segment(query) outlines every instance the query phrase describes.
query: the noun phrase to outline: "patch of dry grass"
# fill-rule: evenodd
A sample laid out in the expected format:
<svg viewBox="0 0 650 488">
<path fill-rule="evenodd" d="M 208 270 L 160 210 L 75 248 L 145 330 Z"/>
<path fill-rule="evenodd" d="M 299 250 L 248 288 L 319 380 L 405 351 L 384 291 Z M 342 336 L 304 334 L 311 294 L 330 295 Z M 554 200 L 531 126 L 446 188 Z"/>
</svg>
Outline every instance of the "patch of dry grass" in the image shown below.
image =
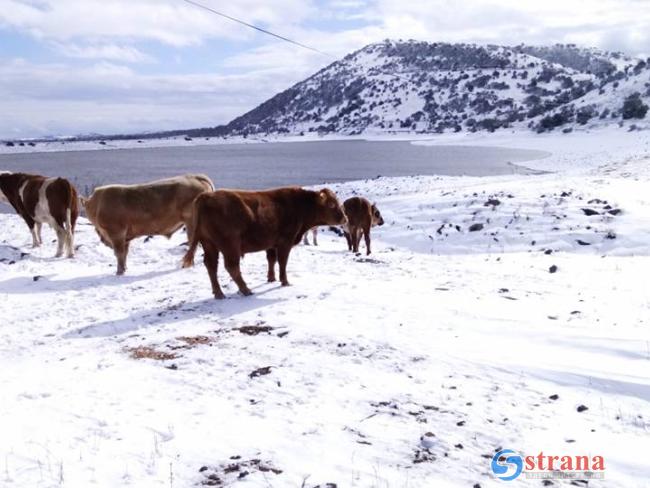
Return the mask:
<svg viewBox="0 0 650 488">
<path fill-rule="evenodd" d="M 139 347 L 130 348 L 128 349 L 131 358 L 136 359 L 144 359 L 165 360 L 169 360 L 178 358 L 177 354 L 157 350 L 150 346 L 137 346 Z"/>
<path fill-rule="evenodd" d="M 215 337 L 211 337 L 199 335 L 195 336 L 183 336 L 175 338 L 180 341 L 185 342 L 189 347 L 193 347 L 197 345 L 202 345 L 209 344 L 215 341 L 216 339 Z"/>
</svg>

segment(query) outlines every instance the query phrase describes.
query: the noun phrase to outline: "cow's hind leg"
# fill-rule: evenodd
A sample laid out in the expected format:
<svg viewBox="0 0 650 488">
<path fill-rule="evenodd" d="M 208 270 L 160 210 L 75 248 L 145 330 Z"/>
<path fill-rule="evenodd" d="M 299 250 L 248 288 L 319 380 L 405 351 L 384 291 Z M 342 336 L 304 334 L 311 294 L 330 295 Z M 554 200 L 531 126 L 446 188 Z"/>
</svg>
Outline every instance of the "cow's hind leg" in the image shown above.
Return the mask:
<svg viewBox="0 0 650 488">
<path fill-rule="evenodd" d="M 349 232 L 344 231 L 344 236 L 346 240 L 348 247 L 348 251 L 352 251 L 352 249 L 353 249 L 351 236 Z"/>
<path fill-rule="evenodd" d="M 354 253 L 356 253 L 360 251 L 358 250 L 361 237 L 361 229 L 355 226 L 350 229 L 351 238 L 352 242 L 352 249 Z"/>
<path fill-rule="evenodd" d="M 371 252 L 370 228 L 368 227 L 363 229 L 363 234 L 365 242 L 366 248 L 366 253 L 368 256 Z"/>
<path fill-rule="evenodd" d="M 63 255 L 64 249 L 67 245 L 67 233 L 63 226 L 56 222 L 51 222 L 51 226 L 55 232 L 57 236 L 57 249 L 55 257 L 60 257 Z"/>
<path fill-rule="evenodd" d="M 237 285 L 241 294 L 245 296 L 252 295 L 252 292 L 248 287 L 242 277 L 240 269 L 240 255 L 235 252 L 223 252 L 224 256 L 225 266 L 228 272 Z"/>
<path fill-rule="evenodd" d="M 225 296 L 220 287 L 218 280 L 218 271 L 219 251 L 212 245 L 207 245 L 202 243 L 204 251 L 204 264 L 208 273 L 212 288 L 213 294 L 216 299 L 223 299 Z"/>
<path fill-rule="evenodd" d="M 114 253 L 117 259 L 117 275 L 123 275 L 126 270 L 126 261 L 128 253 L 129 247 L 129 242 L 124 238 L 121 237 L 113 240 L 113 246 Z"/>
<path fill-rule="evenodd" d="M 66 209 L 65 235 L 66 233 L 66 258 L 74 258 L 74 225 L 72 224 L 71 211 L 70 209 Z"/>
<path fill-rule="evenodd" d="M 277 261 L 277 253 L 275 249 L 268 249 L 266 252 L 268 267 L 267 278 L 268 282 L 272 282 L 276 281 L 275 272 L 275 265 Z M 305 238 L 306 240 L 306 233 Z"/>
<path fill-rule="evenodd" d="M 29 226 L 30 231 L 32 238 L 32 247 L 35 248 L 40 247 L 41 243 L 39 239 L 38 234 L 36 227 L 36 223 L 32 222 L 31 226 Z"/>
<path fill-rule="evenodd" d="M 42 223 L 40 222 L 35 222 L 34 225 L 34 237 L 39 246 L 42 244 Z"/>
</svg>

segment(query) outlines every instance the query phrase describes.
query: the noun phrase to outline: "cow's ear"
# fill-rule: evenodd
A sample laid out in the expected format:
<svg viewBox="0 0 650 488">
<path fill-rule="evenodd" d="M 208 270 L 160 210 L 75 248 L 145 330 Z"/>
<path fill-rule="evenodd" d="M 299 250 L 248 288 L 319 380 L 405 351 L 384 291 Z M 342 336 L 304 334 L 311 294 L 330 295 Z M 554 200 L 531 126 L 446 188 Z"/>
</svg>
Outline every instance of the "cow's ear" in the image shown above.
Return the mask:
<svg viewBox="0 0 650 488">
<path fill-rule="evenodd" d="M 321 201 L 324 202 L 326 201 L 328 196 L 327 193 L 326 189 L 321 189 L 319 192 L 319 196 Z"/>
</svg>

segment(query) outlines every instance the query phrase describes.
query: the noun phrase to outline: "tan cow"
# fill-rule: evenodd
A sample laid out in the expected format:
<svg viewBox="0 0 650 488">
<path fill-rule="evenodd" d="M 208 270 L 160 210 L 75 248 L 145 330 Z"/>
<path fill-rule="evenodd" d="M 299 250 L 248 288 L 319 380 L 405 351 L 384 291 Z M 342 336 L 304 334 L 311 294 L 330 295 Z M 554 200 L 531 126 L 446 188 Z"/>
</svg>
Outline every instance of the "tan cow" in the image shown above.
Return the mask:
<svg viewBox="0 0 650 488">
<path fill-rule="evenodd" d="M 344 202 L 343 206 L 348 222 L 344 228 L 344 234 L 346 238 L 349 250 L 357 253 L 362 235 L 365 240 L 367 256 L 371 253 L 371 246 L 370 231 L 371 227 L 384 225 L 384 221 L 377 207 L 366 199 L 361 197 L 353 197 L 348 199 Z"/>
<path fill-rule="evenodd" d="M 195 198 L 201 193 L 214 190 L 213 182 L 206 176 L 188 174 L 181 176 L 159 180 L 144 184 L 126 185 L 109 185 L 96 188 L 89 198 L 82 198 L 82 203 L 102 242 L 113 249 L 117 260 L 117 275 L 123 274 L 126 269 L 126 261 L 130 241 L 138 237 L 152 235 L 164 235 L 168 238 L 185 224 L 189 240 L 193 238 L 192 204 Z"/>
<path fill-rule="evenodd" d="M 242 278 L 239 265 L 241 257 L 250 252 L 266 251 L 268 266 L 268 282 L 275 281 L 275 263 L 279 263 L 280 279 L 283 286 L 289 285 L 286 273 L 286 268 L 290 252 L 293 246 L 299 243 L 305 232 L 317 225 L 344 225 L 346 218 L 334 193 L 328 189 L 313 191 L 295 187 L 288 187 L 264 191 L 221 190 L 200 195 L 195 201 L 194 222 L 195 235 L 183 260 L 183 267 L 191 266 L 199 242 L 204 250 L 204 263 L 210 279 L 215 298 L 224 298 L 217 276 L 219 253 L 223 253 L 225 267 L 243 295 L 253 294 Z"/>
<path fill-rule="evenodd" d="M 21 173 L 0 172 L 0 200 L 10 204 L 23 219 L 29 228 L 32 235 L 33 247 L 37 247 L 42 244 L 41 229 L 43 223 L 47 223 L 56 231 L 58 243 L 56 257 L 62 256 L 65 252 L 67 257 L 71 258 L 74 254 L 74 231 L 78 213 L 78 197 L 74 186 L 67 180 L 63 178 L 49 178 L 45 176 Z"/>
</svg>

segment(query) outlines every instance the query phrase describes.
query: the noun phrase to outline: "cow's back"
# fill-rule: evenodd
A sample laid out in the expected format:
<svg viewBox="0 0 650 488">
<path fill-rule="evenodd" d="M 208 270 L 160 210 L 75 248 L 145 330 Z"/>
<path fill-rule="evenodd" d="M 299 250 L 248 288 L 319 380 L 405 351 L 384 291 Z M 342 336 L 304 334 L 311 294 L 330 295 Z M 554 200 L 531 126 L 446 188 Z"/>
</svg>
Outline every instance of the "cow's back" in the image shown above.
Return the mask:
<svg viewBox="0 0 650 488">
<path fill-rule="evenodd" d="M 121 231 L 125 229 L 128 240 L 138 236 L 159 234 L 166 235 L 171 234 L 181 226 L 182 222 L 191 218 L 193 200 L 200 194 L 213 188 L 212 182 L 204 175 L 186 175 L 139 185 L 110 185 L 97 188 L 85 203 L 88 218 L 97 226 L 109 232 Z"/>
<path fill-rule="evenodd" d="M 348 220 L 348 225 L 352 225 L 361 226 L 370 222 L 371 218 L 371 204 L 367 199 L 360 197 L 351 197 L 344 202 L 343 205 L 346 216 Z"/>
</svg>

